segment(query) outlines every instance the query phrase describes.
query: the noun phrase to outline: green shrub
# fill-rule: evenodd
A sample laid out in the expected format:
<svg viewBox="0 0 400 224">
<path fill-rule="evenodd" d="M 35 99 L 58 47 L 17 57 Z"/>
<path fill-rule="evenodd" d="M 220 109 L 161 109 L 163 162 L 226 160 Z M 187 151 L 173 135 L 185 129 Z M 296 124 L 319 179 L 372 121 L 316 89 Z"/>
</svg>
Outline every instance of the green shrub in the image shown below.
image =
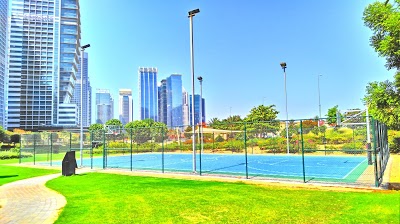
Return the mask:
<svg viewBox="0 0 400 224">
<path fill-rule="evenodd" d="M 11 159 L 17 159 L 21 157 L 21 158 L 25 158 L 32 157 L 33 155 L 29 153 L 22 153 L 20 157 L 19 151 L 18 153 L 9 151 L 3 151 L 1 152 L 0 153 L 0 160 Z"/>
</svg>

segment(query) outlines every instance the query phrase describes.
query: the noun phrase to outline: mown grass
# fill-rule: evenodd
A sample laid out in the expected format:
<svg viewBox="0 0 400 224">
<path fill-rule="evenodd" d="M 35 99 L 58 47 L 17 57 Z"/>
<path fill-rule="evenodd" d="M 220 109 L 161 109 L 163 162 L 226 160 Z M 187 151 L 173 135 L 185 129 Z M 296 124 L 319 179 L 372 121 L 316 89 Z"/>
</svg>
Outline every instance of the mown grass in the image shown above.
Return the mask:
<svg viewBox="0 0 400 224">
<path fill-rule="evenodd" d="M 288 188 L 287 187 L 259 186 L 240 183 L 229 183 L 209 181 L 200 181 L 130 176 L 95 173 L 90 173 L 68 177 L 62 177 L 49 181 L 46 185 L 64 195 L 68 202 L 56 223 L 199 223 L 399 223 L 399 202 L 400 194 L 394 191 L 380 192 L 342 192 Z"/>
<path fill-rule="evenodd" d="M 20 167 L 4 165 L 0 165 L 0 186 L 7 183 L 23 179 L 25 179 L 33 177 L 41 176 L 49 174 L 59 173 L 61 171 L 57 170 L 42 169 L 32 168 Z"/>
</svg>

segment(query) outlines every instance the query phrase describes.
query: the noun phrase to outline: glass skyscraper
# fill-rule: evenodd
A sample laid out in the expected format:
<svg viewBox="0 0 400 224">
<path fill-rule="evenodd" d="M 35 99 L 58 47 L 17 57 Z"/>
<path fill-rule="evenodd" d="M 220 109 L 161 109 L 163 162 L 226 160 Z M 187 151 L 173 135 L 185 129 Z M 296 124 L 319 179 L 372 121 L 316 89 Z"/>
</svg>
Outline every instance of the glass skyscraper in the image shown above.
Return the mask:
<svg viewBox="0 0 400 224">
<path fill-rule="evenodd" d="M 44 126 L 77 126 L 76 116 L 77 108 L 70 104 L 73 95 L 79 62 L 78 61 L 80 42 L 80 9 L 78 0 L 12 0 L 11 17 L 11 24 L 9 34 L 9 75 L 7 95 L 8 99 L 7 111 L 8 121 L 8 129 L 20 128 L 29 130 Z"/>
<path fill-rule="evenodd" d="M 120 89 L 119 92 L 119 119 L 122 123 L 124 125 L 132 121 L 132 102 L 132 90 L 130 89 Z"/>
<path fill-rule="evenodd" d="M 114 118 L 114 109 L 113 111 L 114 106 L 114 102 L 109 90 L 105 89 L 97 89 L 96 96 L 96 104 L 97 112 L 96 123 L 103 124 L 104 124 L 109 120 L 110 120 Z"/>
<path fill-rule="evenodd" d="M 155 120 L 153 121 L 158 121 L 158 98 L 157 75 L 158 71 L 157 68 L 144 68 L 140 67 L 138 72 L 139 82 L 139 97 L 140 119 L 143 120 L 149 118 Z"/>
<path fill-rule="evenodd" d="M 197 125 L 201 123 L 200 114 L 200 95 L 196 94 L 194 96 L 194 103 L 195 101 L 194 108 L 195 112 L 194 115 L 195 125 Z M 190 125 L 194 125 L 192 123 L 192 95 L 189 95 L 189 103 L 190 101 L 189 110 L 189 119 Z M 202 106 L 202 120 L 203 124 L 206 120 L 205 113 L 205 102 L 204 97 L 202 100 L 201 98 Z"/>
<path fill-rule="evenodd" d="M 167 85 L 166 87 L 167 97 L 167 126 L 170 127 L 181 127 L 183 124 L 183 108 L 182 96 L 183 98 L 182 91 L 182 76 L 178 74 L 172 74 L 172 75 L 168 77 L 166 81 Z"/>
<path fill-rule="evenodd" d="M 158 88 L 158 110 L 159 122 L 161 122 L 167 124 L 167 81 L 168 80 L 165 79 L 161 80 L 161 84 Z"/>
<path fill-rule="evenodd" d="M 80 111 L 81 107 L 81 101 L 80 103 L 81 95 L 80 97 L 81 91 L 81 75 L 83 74 L 82 81 L 83 81 L 83 97 L 82 95 L 83 101 L 82 110 L 83 118 L 82 118 L 83 123 L 83 127 L 89 127 L 91 123 L 91 89 L 90 80 L 88 74 L 88 53 L 84 52 L 83 62 L 81 57 L 79 57 L 79 61 L 80 63 L 78 66 L 78 71 L 76 77 L 76 82 L 73 95 L 72 102 L 76 104 L 79 110 Z M 81 72 L 81 63 L 83 63 L 83 73 Z M 80 117 L 80 112 L 79 114 L 78 116 Z M 80 121 L 81 119 L 79 119 L 79 123 Z"/>
<path fill-rule="evenodd" d="M 8 14 L 8 0 L 0 0 L 0 126 L 5 127 L 5 112 L 4 114 L 5 108 L 5 90 L 4 85 L 5 87 L 6 71 L 6 64 L 7 56 L 6 58 L 7 52 L 6 53 L 7 40 L 7 36 L 8 18 L 7 20 Z"/>
</svg>

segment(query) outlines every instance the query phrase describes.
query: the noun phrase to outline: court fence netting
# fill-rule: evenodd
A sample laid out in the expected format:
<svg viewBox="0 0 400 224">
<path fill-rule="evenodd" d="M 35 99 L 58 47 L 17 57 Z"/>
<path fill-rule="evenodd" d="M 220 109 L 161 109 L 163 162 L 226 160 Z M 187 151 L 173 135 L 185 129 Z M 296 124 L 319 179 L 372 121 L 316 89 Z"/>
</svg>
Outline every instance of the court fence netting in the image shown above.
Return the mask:
<svg viewBox="0 0 400 224">
<path fill-rule="evenodd" d="M 184 173 L 193 175 L 224 176 L 245 179 L 267 179 L 275 181 L 289 181 L 309 183 L 324 183 L 381 187 L 390 155 L 388 143 L 387 126 L 371 117 L 360 116 L 347 118 L 340 122 L 330 119 L 317 119 L 259 122 L 216 123 L 195 127 L 195 146 L 193 146 L 193 129 L 189 127 L 153 127 L 126 129 L 116 126 L 94 131 L 87 131 L 83 133 L 82 149 L 79 131 L 49 132 L 44 131 L 21 135 L 20 163 L 29 163 L 54 166 L 61 166 L 61 161 L 65 153 L 72 150 L 76 151 L 77 166 L 95 169 L 124 169 L 132 171 L 172 173 Z"/>
</svg>

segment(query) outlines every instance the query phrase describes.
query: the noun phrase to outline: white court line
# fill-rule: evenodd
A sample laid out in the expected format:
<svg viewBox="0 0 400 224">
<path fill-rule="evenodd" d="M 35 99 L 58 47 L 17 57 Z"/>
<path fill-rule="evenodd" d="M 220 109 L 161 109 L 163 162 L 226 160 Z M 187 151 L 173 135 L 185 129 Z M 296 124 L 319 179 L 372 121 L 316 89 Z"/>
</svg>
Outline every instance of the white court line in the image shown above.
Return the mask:
<svg viewBox="0 0 400 224">
<path fill-rule="evenodd" d="M 342 179 L 346 179 L 350 174 L 351 173 L 358 167 L 363 163 L 364 163 L 365 160 L 367 160 L 367 158 L 362 161 L 355 167 L 345 175 Z"/>
</svg>

